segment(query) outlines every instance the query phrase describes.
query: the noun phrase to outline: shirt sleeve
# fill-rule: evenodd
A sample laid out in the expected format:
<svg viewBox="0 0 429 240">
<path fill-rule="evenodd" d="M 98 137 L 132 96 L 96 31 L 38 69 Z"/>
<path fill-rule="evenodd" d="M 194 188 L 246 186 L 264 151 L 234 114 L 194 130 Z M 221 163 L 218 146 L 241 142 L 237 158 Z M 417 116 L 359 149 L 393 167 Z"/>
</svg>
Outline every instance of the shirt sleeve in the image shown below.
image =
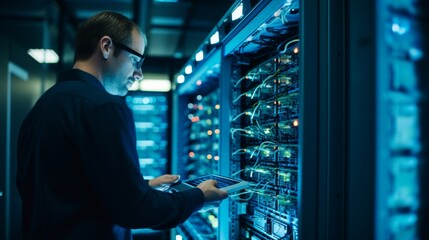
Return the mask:
<svg viewBox="0 0 429 240">
<path fill-rule="evenodd" d="M 124 227 L 133 228 L 155 228 L 160 229 L 174 227 L 182 223 L 193 213 L 201 208 L 204 202 L 204 197 L 201 189 L 194 189 L 178 193 L 168 193 L 155 190 L 148 185 L 148 181 L 144 181 L 140 171 L 136 146 L 135 128 L 132 114 L 124 102 L 117 101 L 106 103 L 97 107 L 88 114 L 87 123 L 84 130 L 85 136 L 81 146 L 83 155 L 84 168 L 97 198 L 113 222 Z"/>
</svg>

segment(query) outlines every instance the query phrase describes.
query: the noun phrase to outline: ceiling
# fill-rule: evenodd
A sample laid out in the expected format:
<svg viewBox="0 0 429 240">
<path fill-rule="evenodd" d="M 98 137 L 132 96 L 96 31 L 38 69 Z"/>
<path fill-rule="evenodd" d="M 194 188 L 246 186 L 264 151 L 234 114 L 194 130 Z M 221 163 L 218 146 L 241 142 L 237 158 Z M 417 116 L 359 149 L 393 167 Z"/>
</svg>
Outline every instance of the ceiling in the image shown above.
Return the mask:
<svg viewBox="0 0 429 240">
<path fill-rule="evenodd" d="M 103 10 L 111 10 L 119 12 L 134 20 L 148 36 L 148 45 L 145 53 L 146 57 L 145 66 L 146 71 L 165 73 L 170 75 L 175 73 L 197 49 L 236 0 L 0 0 L 0 22 L 1 32 L 6 33 L 11 39 L 24 48 L 42 48 L 46 46 L 53 48 L 63 56 L 61 64 L 67 66 L 72 64 L 74 37 L 77 28 L 82 21 Z"/>
</svg>

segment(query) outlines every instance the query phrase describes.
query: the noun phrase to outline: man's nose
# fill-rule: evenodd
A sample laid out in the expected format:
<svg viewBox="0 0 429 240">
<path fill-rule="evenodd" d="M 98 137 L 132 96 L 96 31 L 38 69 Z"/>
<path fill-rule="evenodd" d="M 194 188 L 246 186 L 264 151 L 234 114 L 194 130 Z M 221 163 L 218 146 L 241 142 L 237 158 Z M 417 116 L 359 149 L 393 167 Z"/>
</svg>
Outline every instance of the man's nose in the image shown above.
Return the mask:
<svg viewBox="0 0 429 240">
<path fill-rule="evenodd" d="M 141 68 L 135 71 L 133 76 L 135 81 L 140 81 L 142 80 L 144 76 L 142 72 L 142 69 Z"/>
</svg>

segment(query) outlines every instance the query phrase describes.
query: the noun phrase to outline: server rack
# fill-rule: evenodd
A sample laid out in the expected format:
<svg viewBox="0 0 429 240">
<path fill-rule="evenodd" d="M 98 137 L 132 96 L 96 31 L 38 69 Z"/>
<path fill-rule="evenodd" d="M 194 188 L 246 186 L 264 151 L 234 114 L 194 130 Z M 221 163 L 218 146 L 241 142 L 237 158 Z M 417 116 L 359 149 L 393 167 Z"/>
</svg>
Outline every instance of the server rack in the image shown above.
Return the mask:
<svg viewBox="0 0 429 240">
<path fill-rule="evenodd" d="M 370 1 L 350 2 L 347 10 L 350 16 L 349 27 L 349 52 L 348 65 L 350 69 L 348 83 L 349 126 L 347 180 L 348 193 L 346 226 L 347 232 L 346 239 L 428 239 L 428 183 L 427 128 L 425 123 L 427 119 L 428 37 L 428 3 L 424 1 L 385 1 Z M 359 21 L 350 21 L 360 17 L 364 11 L 372 13 L 366 18 Z"/>
<path fill-rule="evenodd" d="M 235 2 L 197 51 L 195 55 L 176 76 L 173 104 L 173 117 L 177 117 L 178 129 L 173 130 L 173 149 L 178 149 L 178 153 L 173 155 L 173 172 L 179 172 L 184 178 L 213 172 L 243 179 L 252 182 L 252 187 L 237 194 L 233 194 L 218 207 L 209 212 L 197 213 L 181 226 L 173 231 L 172 239 L 298 239 L 298 217 L 299 139 L 298 128 L 300 120 L 299 57 L 299 1 L 243 1 Z"/>
<path fill-rule="evenodd" d="M 170 112 L 169 108 L 170 98 L 169 93 L 161 92 L 129 91 L 125 98 L 125 100 L 133 115 L 136 129 L 136 144 L 139 160 L 139 164 L 141 172 L 145 179 L 149 180 L 167 173 L 171 172 L 169 161 L 170 157 L 170 148 L 168 143 L 170 139 Z M 163 239 L 167 239 L 169 235 L 169 231 L 162 231 L 147 229 L 132 229 L 133 239 L 139 239 L 154 238 Z"/>
<path fill-rule="evenodd" d="M 159 92 L 130 91 L 125 98 L 126 103 L 131 110 L 133 114 L 136 129 L 137 149 L 141 171 L 144 176 L 144 178 L 149 180 L 167 173 L 170 171 L 170 165 L 168 164 L 169 154 L 169 147 L 168 143 L 170 138 L 169 133 L 169 97 L 167 93 Z"/>
<path fill-rule="evenodd" d="M 429 222 L 428 199 L 428 134 L 427 122 L 428 118 L 428 78 L 429 30 L 428 26 L 429 4 L 424 1 L 392 1 L 386 0 L 380 2 L 377 6 L 380 10 L 376 17 L 379 34 L 377 38 L 378 49 L 377 54 L 377 115 L 378 119 L 377 142 L 377 202 L 376 223 L 378 227 L 375 234 L 376 239 L 429 239 L 429 232 L 427 228 Z"/>
<path fill-rule="evenodd" d="M 173 147 L 177 152 L 172 154 L 173 172 L 179 174 L 184 179 L 211 173 L 218 173 L 221 168 L 220 137 L 221 133 L 220 124 L 221 97 L 219 89 L 220 60 L 221 58 L 219 46 L 214 46 L 213 51 L 206 55 L 206 59 L 204 67 L 194 70 L 192 79 L 188 79 L 186 83 L 176 90 L 173 97 L 173 116 L 178 118 L 174 122 L 179 123 L 174 126 L 180 128 L 173 130 L 173 138 L 172 143 Z M 217 239 L 219 218 L 219 208 L 214 208 L 205 212 L 200 212 L 193 215 L 180 227 L 176 229 L 172 235 L 173 240 L 177 235 L 186 239 Z"/>
</svg>

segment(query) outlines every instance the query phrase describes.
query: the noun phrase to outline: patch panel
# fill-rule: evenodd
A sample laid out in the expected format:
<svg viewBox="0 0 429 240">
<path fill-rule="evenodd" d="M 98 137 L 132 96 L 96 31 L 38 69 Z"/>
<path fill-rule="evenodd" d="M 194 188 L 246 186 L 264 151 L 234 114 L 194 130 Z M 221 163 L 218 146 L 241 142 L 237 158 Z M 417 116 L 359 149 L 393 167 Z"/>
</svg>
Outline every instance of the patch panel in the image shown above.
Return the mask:
<svg viewBox="0 0 429 240">
<path fill-rule="evenodd" d="M 287 70 L 289 71 L 284 74 L 280 75 L 275 79 L 275 83 L 277 88 L 277 93 L 292 93 L 298 89 L 299 87 L 299 80 L 298 82 L 299 77 L 297 72 L 295 72 L 295 68 L 291 70 Z"/>
<path fill-rule="evenodd" d="M 272 96 L 277 93 L 276 85 L 276 81 L 277 80 L 272 77 L 267 77 L 264 81 L 255 87 L 247 91 L 248 95 L 249 97 L 243 98 L 243 104 L 246 106 L 250 106 L 254 104 L 256 99 L 264 99 L 268 98 Z"/>
<path fill-rule="evenodd" d="M 278 161 L 280 166 L 284 165 L 283 164 L 287 166 L 289 165 L 294 166 L 296 167 L 298 163 L 298 149 L 297 145 L 293 145 L 279 144 L 278 149 Z"/>
<path fill-rule="evenodd" d="M 299 98 L 299 94 L 297 93 L 290 93 L 292 94 L 282 95 L 277 98 L 278 117 L 278 121 L 281 122 L 292 119 L 297 119 L 299 115 L 299 110 L 298 106 Z"/>
<path fill-rule="evenodd" d="M 284 121 L 279 123 L 278 125 L 279 133 L 278 141 L 282 143 L 292 143 L 297 144 L 298 142 L 298 132 L 299 120 L 297 119 L 292 119 L 290 120 Z"/>
<path fill-rule="evenodd" d="M 242 139 L 246 144 L 247 145 L 255 145 L 265 141 L 270 141 L 274 139 L 275 139 L 277 126 L 276 124 L 266 124 L 264 125 L 253 125 L 247 126 L 243 128 L 232 128 L 230 129 L 231 137 L 233 140 L 239 139 L 239 137 L 244 138 Z"/>
<path fill-rule="evenodd" d="M 262 193 L 258 194 L 258 205 L 262 208 L 267 208 L 276 209 L 276 195 L 275 191 L 269 190 L 267 190 Z"/>
<path fill-rule="evenodd" d="M 258 165 L 254 167 L 250 167 L 246 168 L 246 171 L 244 171 L 243 178 L 249 181 L 257 183 L 259 185 L 264 184 L 262 185 L 270 184 L 275 185 L 276 183 L 276 178 L 272 176 L 276 176 L 276 170 L 272 168 L 264 167 L 259 167 Z"/>
<path fill-rule="evenodd" d="M 278 185 L 281 192 L 284 191 L 291 192 L 291 191 L 296 193 L 298 190 L 298 175 L 296 170 L 287 169 L 283 169 L 278 171 Z"/>
<path fill-rule="evenodd" d="M 249 125 L 256 124 L 257 121 L 264 123 L 264 124 L 269 123 L 276 122 L 276 118 L 272 119 L 274 114 L 274 117 L 277 111 L 277 102 L 274 98 L 270 100 L 256 102 L 253 107 L 249 108 L 242 112 L 236 115 L 232 120 L 233 121 L 241 120 L 245 125 Z"/>
<path fill-rule="evenodd" d="M 298 201 L 296 195 L 290 194 L 285 195 L 283 194 L 279 194 L 277 197 L 277 211 L 279 211 L 281 213 L 286 214 L 292 217 L 296 218 L 298 215 L 297 216 L 297 211 Z"/>
</svg>

